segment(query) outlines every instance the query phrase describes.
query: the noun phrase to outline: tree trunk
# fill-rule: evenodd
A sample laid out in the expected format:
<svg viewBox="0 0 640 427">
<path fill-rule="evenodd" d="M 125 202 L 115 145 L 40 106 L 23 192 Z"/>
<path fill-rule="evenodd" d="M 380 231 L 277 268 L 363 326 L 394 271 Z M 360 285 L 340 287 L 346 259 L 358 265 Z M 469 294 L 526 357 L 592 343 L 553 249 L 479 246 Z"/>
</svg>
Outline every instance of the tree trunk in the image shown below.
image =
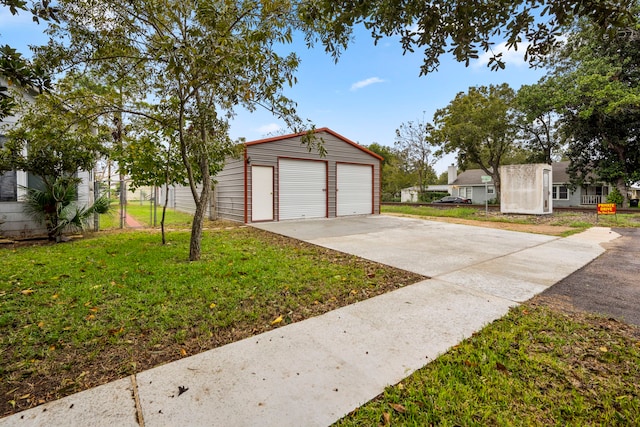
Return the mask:
<svg viewBox="0 0 640 427">
<path fill-rule="evenodd" d="M 199 199 L 196 203 L 196 209 L 192 225 L 189 260 L 192 261 L 198 261 L 201 257 L 201 243 L 204 218 L 209 201 L 211 182 L 211 178 L 207 175 L 205 175 L 202 182 L 203 186 Z"/>
<path fill-rule="evenodd" d="M 161 228 L 162 244 L 164 245 L 166 244 L 165 225 L 166 210 L 168 205 L 169 197 L 168 198 L 169 191 L 169 187 L 168 182 L 165 187 L 166 188 L 165 193 L 165 198 L 163 206 L 161 220 L 160 225 L 161 223 Z"/>
<path fill-rule="evenodd" d="M 622 206 L 620 207 L 624 208 L 628 208 L 629 206 L 629 199 L 627 190 L 627 186 L 625 181 L 624 178 L 618 178 L 616 185 L 617 190 L 619 191 L 623 198 Z"/>
</svg>

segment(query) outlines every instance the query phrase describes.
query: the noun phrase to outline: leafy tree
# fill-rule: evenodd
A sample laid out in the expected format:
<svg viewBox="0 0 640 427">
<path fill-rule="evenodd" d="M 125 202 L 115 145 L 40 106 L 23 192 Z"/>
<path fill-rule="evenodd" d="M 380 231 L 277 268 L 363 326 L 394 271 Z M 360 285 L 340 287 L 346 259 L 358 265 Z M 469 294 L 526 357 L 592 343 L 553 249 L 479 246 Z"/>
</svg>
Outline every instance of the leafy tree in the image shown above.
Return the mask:
<svg viewBox="0 0 640 427">
<path fill-rule="evenodd" d="M 514 92 L 506 83 L 498 86 L 490 86 L 470 87 L 467 93 L 461 92 L 449 104 L 446 108 L 436 111 L 434 118 L 438 130 L 440 150 L 445 153 L 457 152 L 458 158 L 458 167 L 464 170 L 472 165 L 476 165 L 492 178 L 496 189 L 496 196 L 500 198 L 500 179 L 499 166 L 514 160 L 514 155 L 519 154 L 514 146 L 514 129 L 510 107 L 514 97 Z"/>
<path fill-rule="evenodd" d="M 628 206 L 628 185 L 640 179 L 640 108 L 640 72 L 640 26 L 630 27 L 611 35 L 601 35 L 589 23 L 581 23 L 569 37 L 565 47 L 559 52 L 553 64 L 554 72 L 551 78 L 562 90 L 563 96 L 560 110 L 562 129 L 568 140 L 568 158 L 572 161 L 569 170 L 574 184 L 579 185 L 592 181 L 594 177 L 615 185 L 619 193 L 624 197 L 623 206 Z"/>
<path fill-rule="evenodd" d="M 444 171 L 446 172 L 442 172 L 438 177 L 435 183 L 436 184 L 441 185 L 445 185 L 449 183 L 449 176 L 448 171 Z"/>
<path fill-rule="evenodd" d="M 398 36 L 405 53 L 423 49 L 424 62 L 421 68 L 421 75 L 437 70 L 440 56 L 450 52 L 456 60 L 469 64 L 470 60 L 478 58 L 479 51 L 490 52 L 492 56 L 488 64 L 492 69 L 505 68 L 501 55 L 493 51 L 495 38 L 501 37 L 509 49 L 516 49 L 526 43 L 525 57 L 533 66 L 541 61 L 558 43 L 564 36 L 563 28 L 579 17 L 588 18 L 602 29 L 624 26 L 637 19 L 629 11 L 633 0 L 620 1 L 580 0 L 561 1 L 543 0 L 523 0 L 509 1 L 499 0 L 480 2 L 473 0 L 443 0 L 399 2 L 395 0 L 370 0 L 349 2 L 329 0 L 317 0 L 304 3 L 303 14 L 308 22 L 321 22 L 329 26 L 329 32 L 321 34 L 321 40 L 327 50 L 337 57 L 342 49 L 346 48 L 352 37 L 352 27 L 357 24 L 364 24 L 376 42 L 385 36 Z"/>
<path fill-rule="evenodd" d="M 51 80 L 42 67 L 27 60 L 15 49 L 8 45 L 2 45 L 0 49 L 0 121 L 11 113 L 17 106 L 14 97 L 8 89 L 12 84 L 22 89 L 31 89 L 36 90 L 40 93 L 51 88 Z M 43 20 L 58 20 L 58 9 L 48 0 L 44 0 L 33 3 L 29 6 L 25 0 L 0 0 L 0 6 L 8 8 L 12 15 L 16 15 L 21 11 L 31 13 L 34 23 Z"/>
<path fill-rule="evenodd" d="M 60 103 L 57 98 L 49 94 L 43 94 L 37 97 L 33 105 L 23 105 L 20 123 L 6 132 L 7 140 L 1 155 L 10 169 L 27 171 L 41 179 L 42 188 L 27 188 L 27 211 L 45 223 L 51 239 L 59 241 L 62 233 L 67 226 L 81 226 L 90 214 L 104 210 L 104 201 L 97 201 L 97 205 L 86 208 L 80 208 L 75 204 L 79 179 L 75 176 L 79 170 L 92 170 L 98 156 L 105 154 L 104 140 L 106 136 L 92 121 L 84 119 Z"/>
<path fill-rule="evenodd" d="M 383 146 L 377 143 L 373 143 L 367 147 L 372 151 L 384 158 L 381 167 L 381 179 L 382 195 L 383 201 L 398 201 L 402 189 L 412 186 L 415 181 L 415 174 L 408 170 L 406 158 L 403 153 L 392 147 L 387 146 Z"/>
<path fill-rule="evenodd" d="M 402 124 L 396 131 L 396 137 L 395 146 L 398 151 L 402 153 L 405 160 L 406 160 L 408 169 L 416 175 L 417 179 L 414 183 L 420 188 L 420 198 L 424 197 L 427 185 L 434 182 L 437 178 L 433 166 L 439 157 L 433 154 L 434 136 L 435 129 L 432 124 L 426 123 L 424 119 L 416 122 L 411 121 Z"/>
<path fill-rule="evenodd" d="M 186 175 L 178 147 L 176 135 L 158 126 L 158 122 L 142 117 L 137 117 L 132 120 L 130 127 L 124 138 L 125 143 L 115 149 L 115 153 L 113 157 L 117 162 L 121 171 L 129 177 L 133 188 L 144 186 L 165 186 L 165 199 L 162 206 L 161 225 L 162 244 L 166 243 L 165 227 L 164 226 L 170 185 L 187 185 Z"/>
<path fill-rule="evenodd" d="M 518 91 L 514 100 L 515 122 L 519 132 L 518 139 L 522 148 L 528 152 L 526 163 L 546 163 L 550 164 L 555 160 L 559 160 L 561 156 L 562 140 L 558 127 L 558 116 L 556 109 L 558 98 L 562 96 L 558 87 L 553 80 L 543 79 L 538 84 L 522 86 Z"/>
<path fill-rule="evenodd" d="M 226 157 L 236 150 L 228 136 L 228 118 L 232 116 L 236 107 L 243 106 L 251 110 L 262 106 L 285 120 L 296 131 L 304 125 L 295 113 L 295 104 L 283 95 L 282 89 L 295 81 L 294 74 L 299 59 L 293 54 L 281 56 L 282 45 L 292 42 L 293 33 L 299 26 L 296 17 L 297 2 L 282 0 L 262 1 L 248 0 L 209 2 L 166 0 L 136 0 L 125 2 L 110 0 L 92 4 L 89 9 L 70 0 L 62 0 L 60 4 L 65 19 L 60 25 L 53 25 L 53 32 L 63 42 L 51 42 L 48 48 L 40 52 L 50 63 L 70 67 L 91 67 L 97 74 L 108 75 L 113 84 L 126 78 L 128 88 L 134 85 L 143 96 L 139 99 L 154 100 L 154 108 L 150 109 L 129 98 L 123 98 L 122 102 L 104 106 L 102 114 L 116 111 L 130 115 L 142 115 L 157 122 L 164 134 L 176 135 L 181 158 L 196 206 L 192 227 L 189 260 L 198 260 L 201 254 L 200 246 L 204 217 L 211 196 L 212 178 L 222 167 Z M 305 140 L 310 146 L 317 146 L 310 132 Z M 69 41 L 69 46 L 64 46 L 65 36 Z"/>
</svg>

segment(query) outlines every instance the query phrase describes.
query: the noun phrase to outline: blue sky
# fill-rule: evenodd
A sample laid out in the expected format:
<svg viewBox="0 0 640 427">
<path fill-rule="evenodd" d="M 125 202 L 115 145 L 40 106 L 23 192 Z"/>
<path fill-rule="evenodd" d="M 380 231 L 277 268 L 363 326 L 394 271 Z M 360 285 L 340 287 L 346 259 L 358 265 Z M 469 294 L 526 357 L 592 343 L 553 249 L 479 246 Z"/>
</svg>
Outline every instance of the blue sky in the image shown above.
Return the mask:
<svg viewBox="0 0 640 427">
<path fill-rule="evenodd" d="M 285 93 L 298 103 L 298 112 L 301 117 L 310 120 L 318 127 L 327 127 L 353 141 L 366 145 L 376 142 L 385 145 L 393 146 L 396 129 L 403 123 L 422 119 L 431 120 L 435 111 L 446 106 L 459 91 L 465 91 L 471 86 L 507 83 L 516 90 L 522 85 L 535 83 L 544 75 L 544 70 L 532 70 L 522 60 L 524 49 L 506 54 L 507 69 L 496 72 L 490 71 L 482 58 L 468 67 L 448 57 L 442 57 L 439 71 L 419 78 L 422 54 L 418 51 L 404 55 L 397 38 L 382 39 L 376 46 L 366 30 L 358 30 L 355 35 L 355 42 L 343 53 L 337 65 L 321 46 L 308 50 L 302 40 L 289 47 L 298 54 L 302 61 L 297 74 L 298 84 Z M 30 44 L 44 43 L 46 39 L 42 33 L 44 26 L 32 24 L 30 15 L 24 13 L 17 17 L 11 16 L 7 8 L 0 8 L 0 44 L 10 44 L 26 55 Z M 240 110 L 232 123 L 231 138 L 244 137 L 248 141 L 264 138 L 281 131 L 284 125 L 265 110 L 250 114 Z M 446 170 L 447 165 L 456 161 L 452 155 L 436 163 L 436 171 L 440 173 Z"/>
</svg>

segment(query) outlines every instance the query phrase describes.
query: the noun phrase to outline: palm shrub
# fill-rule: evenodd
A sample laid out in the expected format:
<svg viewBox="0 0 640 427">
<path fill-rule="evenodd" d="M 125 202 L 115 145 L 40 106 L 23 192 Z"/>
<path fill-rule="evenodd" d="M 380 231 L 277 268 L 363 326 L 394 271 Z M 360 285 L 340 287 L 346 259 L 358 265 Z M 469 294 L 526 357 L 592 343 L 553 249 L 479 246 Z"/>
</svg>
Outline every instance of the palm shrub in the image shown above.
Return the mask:
<svg viewBox="0 0 640 427">
<path fill-rule="evenodd" d="M 23 199 L 25 203 L 25 213 L 45 226 L 50 240 L 61 241 L 62 235 L 65 230 L 84 230 L 93 214 L 103 214 L 108 212 L 110 206 L 108 198 L 104 196 L 99 198 L 90 206 L 79 206 L 77 202 L 77 189 L 80 179 L 73 177 L 59 177 L 54 182 L 43 189 L 31 188 L 26 188 L 26 194 Z"/>
</svg>

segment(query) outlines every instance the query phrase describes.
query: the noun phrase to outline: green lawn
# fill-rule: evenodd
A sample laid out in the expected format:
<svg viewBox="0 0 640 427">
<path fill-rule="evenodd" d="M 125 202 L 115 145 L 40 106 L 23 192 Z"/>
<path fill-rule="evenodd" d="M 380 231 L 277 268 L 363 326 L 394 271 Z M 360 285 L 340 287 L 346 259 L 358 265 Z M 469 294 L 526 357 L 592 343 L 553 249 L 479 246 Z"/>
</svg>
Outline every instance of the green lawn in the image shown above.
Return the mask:
<svg viewBox="0 0 640 427">
<path fill-rule="evenodd" d="M 188 262 L 189 232 L 169 231 L 167 245 L 162 246 L 158 231 L 108 232 L 63 244 L 0 249 L 0 416 L 146 369 L 293 322 L 418 281 L 418 276 L 244 226 L 212 223 L 202 238 L 203 258 L 198 262 Z M 522 305 L 477 333 L 401 383 L 388 387 L 382 395 L 341 420 L 338 425 L 454 425 L 640 425 L 640 331 L 612 320 L 564 314 L 533 304 Z M 475 216 L 464 208 L 456 214 L 468 218 Z"/>
<path fill-rule="evenodd" d="M 227 226 L 205 232 L 202 241 L 202 261 L 188 262 L 189 233 L 184 231 L 168 232 L 168 245 L 162 245 L 158 231 L 113 232 L 64 244 L 0 249 L 0 405 L 0 415 L 138 371 L 330 310 L 420 280 L 419 276 L 251 228 Z"/>
<path fill-rule="evenodd" d="M 126 212 L 145 227 L 153 227 L 154 225 L 159 228 L 162 217 L 162 206 L 158 205 L 155 209 L 150 202 L 129 201 L 126 207 Z M 176 211 L 168 208 L 166 211 L 165 222 L 165 227 L 178 228 L 186 228 L 190 227 L 193 217 L 192 215 L 185 213 Z M 119 205 L 115 201 L 109 213 L 104 215 L 100 215 L 100 230 L 116 229 L 120 227 L 119 210 Z"/>
<path fill-rule="evenodd" d="M 483 221 L 538 225 L 543 224 L 570 227 L 578 231 L 597 225 L 608 227 L 640 227 L 640 212 L 629 214 L 605 215 L 597 216 L 594 208 L 593 212 L 573 212 L 559 211 L 549 215 L 513 215 L 490 211 L 487 217 L 485 209 L 465 207 L 443 207 L 400 205 L 386 205 L 381 208 L 382 213 L 390 213 L 428 217 L 435 217 L 456 218 Z"/>
<path fill-rule="evenodd" d="M 494 322 L 400 383 L 386 388 L 384 393 L 338 422 L 336 426 L 374 426 L 378 425 L 409 426 L 634 426 L 640 425 L 640 343 L 632 328 L 608 319 L 565 315 L 543 307 L 526 305 L 512 309 L 507 316 Z"/>
</svg>

